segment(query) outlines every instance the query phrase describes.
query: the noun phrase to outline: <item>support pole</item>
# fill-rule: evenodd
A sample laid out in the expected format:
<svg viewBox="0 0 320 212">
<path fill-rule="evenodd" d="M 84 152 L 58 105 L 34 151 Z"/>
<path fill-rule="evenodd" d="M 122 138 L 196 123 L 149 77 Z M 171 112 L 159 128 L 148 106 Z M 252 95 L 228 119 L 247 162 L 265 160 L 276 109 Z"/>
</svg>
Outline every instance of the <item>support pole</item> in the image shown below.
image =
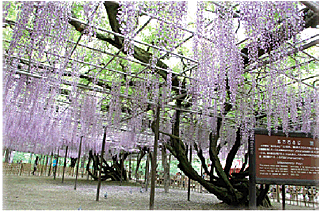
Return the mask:
<svg viewBox="0 0 320 212">
<path fill-rule="evenodd" d="M 32 161 L 32 158 L 33 154 L 31 152 L 30 154 L 30 158 L 29 162 L 31 165 Z M 10 155 L 7 157 L 9 158 Z M 8 149 L 7 151 L 9 151 Z M 10 154 L 10 152 L 8 153 Z M 8 160 L 9 163 L 9 159 Z"/>
<path fill-rule="evenodd" d="M 46 155 L 42 155 L 43 159 L 41 169 L 41 177 L 43 173 L 44 171 L 45 173 L 44 169 L 46 160 Z M 45 174 L 44 173 L 44 175 L 45 175 Z"/>
<path fill-rule="evenodd" d="M 147 153 L 147 157 L 145 171 L 145 188 L 146 192 L 148 189 L 149 180 L 148 182 L 149 175 L 149 165 L 150 157 L 149 153 Z"/>
<path fill-rule="evenodd" d="M 132 157 L 131 159 L 132 155 L 131 153 L 129 156 L 129 167 L 128 176 L 130 181 L 131 179 L 131 172 L 132 174 L 131 167 L 132 169 L 131 165 L 131 161 Z"/>
<path fill-rule="evenodd" d="M 200 167 L 201 177 L 204 178 L 203 175 L 203 171 L 202 164 Z M 200 193 L 202 193 L 202 185 L 200 183 Z"/>
<path fill-rule="evenodd" d="M 82 140 L 83 136 L 81 136 L 80 139 L 79 149 L 78 154 L 77 164 L 76 171 L 76 178 L 75 183 L 74 190 L 76 190 L 77 183 L 78 173 L 79 163 L 81 152 Z"/>
<path fill-rule="evenodd" d="M 285 185 L 282 185 L 282 209 L 285 210 Z"/>
<path fill-rule="evenodd" d="M 162 157 L 162 164 L 164 171 L 163 179 L 164 189 L 165 193 L 169 193 L 170 182 L 169 169 L 169 165 L 167 161 L 167 157 L 166 148 L 164 144 L 162 147 L 162 155 L 161 153 Z"/>
<path fill-rule="evenodd" d="M 189 176 L 188 178 L 188 196 L 187 200 L 190 201 L 190 196 L 191 184 L 191 180 Z M 190 144 L 189 152 L 190 151 L 189 157 L 191 166 L 192 166 L 192 145 Z"/>
<path fill-rule="evenodd" d="M 279 189 L 279 185 L 276 185 L 276 194 L 277 202 L 280 203 L 280 196 Z"/>
<path fill-rule="evenodd" d="M 122 161 L 121 156 L 122 155 L 119 155 L 120 163 L 120 186 L 122 186 L 123 174 L 123 170 L 124 166 L 123 162 L 125 161 Z"/>
<path fill-rule="evenodd" d="M 154 210 L 154 206 L 155 190 L 156 173 L 157 159 L 157 152 L 159 136 L 159 131 L 160 107 L 158 103 L 156 113 L 156 122 L 155 131 L 154 148 L 153 157 L 151 161 L 151 182 L 150 201 L 150 205 L 149 209 L 152 210 Z"/>
<path fill-rule="evenodd" d="M 81 178 L 83 178 L 84 174 L 85 158 L 85 154 L 82 158 L 81 163 L 81 171 L 82 169 L 81 174 Z"/>
<path fill-rule="evenodd" d="M 63 169 L 62 182 L 63 184 L 64 180 L 65 168 L 66 168 L 67 158 L 68 146 L 66 146 L 65 158 L 64 163 Z"/>
<path fill-rule="evenodd" d="M 105 131 L 104 132 L 102 145 L 101 156 L 100 168 L 99 173 L 98 184 L 97 188 L 96 201 L 99 201 L 99 195 L 101 184 L 101 176 L 102 168 L 103 160 L 105 145 L 106 137 L 107 127 L 105 127 Z"/>
<path fill-rule="evenodd" d="M 50 161 L 50 163 L 48 175 L 49 177 L 51 173 L 52 164 L 53 160 L 53 151 L 51 154 Z"/>
<path fill-rule="evenodd" d="M 56 158 L 56 166 L 54 168 L 54 181 L 56 179 L 57 169 L 58 169 L 59 155 L 59 147 L 58 150 L 58 154 Z"/>
<path fill-rule="evenodd" d="M 48 162 L 48 159 L 49 155 L 46 155 L 46 158 L 44 170 L 44 175 L 46 175 L 47 166 Z"/>
</svg>

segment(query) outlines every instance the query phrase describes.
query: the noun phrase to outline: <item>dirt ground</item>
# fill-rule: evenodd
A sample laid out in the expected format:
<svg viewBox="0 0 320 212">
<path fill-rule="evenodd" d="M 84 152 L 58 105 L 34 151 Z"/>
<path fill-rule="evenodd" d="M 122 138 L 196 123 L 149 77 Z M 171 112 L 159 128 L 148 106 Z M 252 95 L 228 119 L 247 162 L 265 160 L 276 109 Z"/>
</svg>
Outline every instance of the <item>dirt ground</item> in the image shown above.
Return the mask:
<svg viewBox="0 0 320 212">
<path fill-rule="evenodd" d="M 80 178 L 77 183 L 77 190 L 74 190 L 75 178 L 66 178 L 63 184 L 60 177 L 55 180 L 51 177 L 27 176 L 8 175 L 3 177 L 3 209 L 8 210 L 87 210 L 149 210 L 150 189 L 146 192 L 140 193 L 141 186 L 137 186 L 133 183 L 125 183 L 119 186 L 119 182 L 103 182 L 101 186 L 100 197 L 100 201 L 96 202 L 96 196 L 97 182 Z M 205 193 L 191 192 L 190 201 L 187 201 L 187 190 L 182 190 L 170 189 L 170 193 L 164 193 L 164 188 L 156 188 L 155 201 L 155 209 L 160 210 L 222 210 L 245 209 L 243 208 L 233 208 L 222 203 L 213 195 Z M 291 210 L 307 210 L 313 209 L 297 206 L 286 205 L 286 209 Z M 278 210 L 282 209 L 279 203 L 268 209 Z M 107 191 L 107 198 L 103 197 Z M 265 210 L 268 208 L 257 208 Z"/>
</svg>

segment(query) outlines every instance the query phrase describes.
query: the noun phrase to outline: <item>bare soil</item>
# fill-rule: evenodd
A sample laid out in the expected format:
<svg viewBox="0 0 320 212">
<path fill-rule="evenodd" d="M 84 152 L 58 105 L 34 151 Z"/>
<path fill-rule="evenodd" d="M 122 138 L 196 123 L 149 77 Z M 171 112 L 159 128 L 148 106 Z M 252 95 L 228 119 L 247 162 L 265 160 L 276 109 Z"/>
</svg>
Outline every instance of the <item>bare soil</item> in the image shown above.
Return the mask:
<svg viewBox="0 0 320 212">
<path fill-rule="evenodd" d="M 74 188 L 75 178 L 66 178 L 62 184 L 60 177 L 55 180 L 51 177 L 28 176 L 6 175 L 3 178 L 3 209 L 8 210 L 102 210 L 149 210 L 150 190 L 140 193 L 141 187 L 130 182 L 123 183 L 120 187 L 119 182 L 102 182 L 99 198 L 101 199 L 96 202 L 97 181 L 93 181 L 82 178 L 78 179 L 76 191 Z M 155 209 L 160 210 L 223 210 L 246 209 L 241 207 L 231 207 L 221 202 L 212 194 L 205 193 L 191 192 L 190 201 L 187 201 L 187 190 L 170 189 L 170 193 L 165 193 L 163 188 L 156 188 L 155 201 Z M 313 209 L 299 206 L 286 205 L 286 209 L 295 209 L 300 210 Z M 277 204 L 271 208 L 257 208 L 265 210 L 268 209 L 281 210 L 281 204 Z M 103 197 L 107 191 L 107 198 Z"/>
</svg>

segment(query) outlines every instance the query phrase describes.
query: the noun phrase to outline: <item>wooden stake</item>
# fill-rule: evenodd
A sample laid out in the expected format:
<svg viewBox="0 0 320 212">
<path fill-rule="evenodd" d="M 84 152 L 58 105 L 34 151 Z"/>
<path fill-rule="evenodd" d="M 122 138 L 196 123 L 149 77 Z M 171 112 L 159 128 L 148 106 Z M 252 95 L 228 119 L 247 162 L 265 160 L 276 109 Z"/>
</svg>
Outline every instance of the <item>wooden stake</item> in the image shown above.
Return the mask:
<svg viewBox="0 0 320 212">
<path fill-rule="evenodd" d="M 75 183 L 74 190 L 76 190 L 77 182 L 78 174 L 79 164 L 81 152 L 82 140 L 83 136 L 81 136 L 80 139 L 79 149 L 78 154 L 77 164 L 76 171 L 76 178 Z"/>
<path fill-rule="evenodd" d="M 65 168 L 66 168 L 67 158 L 68 146 L 66 146 L 65 158 L 64 163 L 63 169 L 62 182 L 63 184 L 64 180 Z"/>
<path fill-rule="evenodd" d="M 158 103 L 156 113 L 156 120 L 155 133 L 154 146 L 153 157 L 151 161 L 151 183 L 150 200 L 149 210 L 154 210 L 154 206 L 155 190 L 156 176 L 157 156 L 157 152 L 159 136 L 159 131 L 160 107 Z"/>
<path fill-rule="evenodd" d="M 101 156 L 100 168 L 99 173 L 98 184 L 97 188 L 96 201 L 99 201 L 99 195 L 101 184 L 101 175 L 103 160 L 103 158 L 105 146 L 106 137 L 107 127 L 105 127 L 105 131 L 104 132 L 102 145 Z"/>
</svg>

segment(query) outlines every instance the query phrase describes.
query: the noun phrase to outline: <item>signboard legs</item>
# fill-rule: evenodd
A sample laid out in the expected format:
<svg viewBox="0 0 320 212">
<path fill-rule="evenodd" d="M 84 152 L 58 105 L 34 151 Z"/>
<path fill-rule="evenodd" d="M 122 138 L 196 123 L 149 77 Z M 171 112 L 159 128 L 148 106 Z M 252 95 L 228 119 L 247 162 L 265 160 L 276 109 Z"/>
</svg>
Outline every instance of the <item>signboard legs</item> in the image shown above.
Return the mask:
<svg viewBox="0 0 320 212">
<path fill-rule="evenodd" d="M 285 185 L 282 185 L 282 209 L 285 210 Z"/>
</svg>

